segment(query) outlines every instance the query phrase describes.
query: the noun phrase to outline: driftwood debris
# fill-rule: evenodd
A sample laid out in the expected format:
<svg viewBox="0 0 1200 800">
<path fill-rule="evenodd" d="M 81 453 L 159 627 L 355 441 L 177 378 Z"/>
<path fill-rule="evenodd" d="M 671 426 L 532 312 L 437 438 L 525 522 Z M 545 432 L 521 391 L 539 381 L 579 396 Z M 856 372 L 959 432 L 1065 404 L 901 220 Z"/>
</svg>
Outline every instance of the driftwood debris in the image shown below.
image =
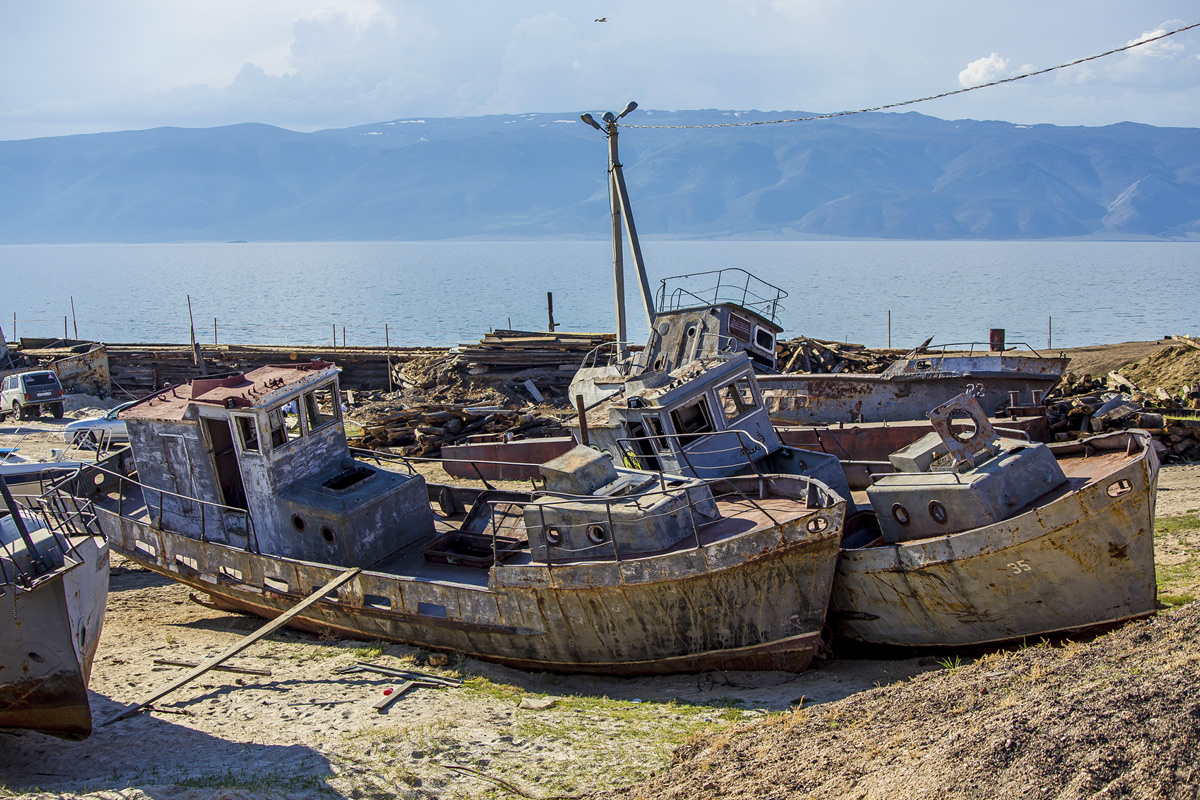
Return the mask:
<svg viewBox="0 0 1200 800">
<path fill-rule="evenodd" d="M 902 350 L 874 350 L 858 344 L 820 340 L 802 336 L 777 342 L 777 363 L 782 373 L 862 373 L 876 374 L 882 372 L 896 360 L 906 353 Z"/>
<path fill-rule="evenodd" d="M 492 407 L 473 407 L 450 404 L 426 404 L 402 410 L 363 425 L 364 435 L 351 444 L 368 449 L 397 448 L 406 456 L 436 457 L 444 445 L 465 441 L 472 437 L 486 434 L 501 435 L 518 438 L 532 438 L 561 435 L 566 431 L 563 424 L 554 417 L 526 412 L 521 410 Z"/>
</svg>

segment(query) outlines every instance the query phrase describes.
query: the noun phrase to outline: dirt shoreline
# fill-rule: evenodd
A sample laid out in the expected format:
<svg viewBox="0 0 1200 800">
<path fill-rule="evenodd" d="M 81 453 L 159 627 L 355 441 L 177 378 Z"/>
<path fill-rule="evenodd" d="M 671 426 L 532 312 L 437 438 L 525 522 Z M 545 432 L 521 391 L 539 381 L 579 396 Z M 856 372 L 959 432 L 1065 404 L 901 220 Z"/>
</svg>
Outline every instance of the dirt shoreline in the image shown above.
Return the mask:
<svg viewBox="0 0 1200 800">
<path fill-rule="evenodd" d="M 1156 515 L 1172 520 L 1155 535 L 1160 586 L 1182 606 L 1088 642 L 988 654 L 978 659 L 931 656 L 884 659 L 826 659 L 804 674 L 753 672 L 627 679 L 520 672 L 472 659 L 441 660 L 421 649 L 392 644 L 331 640 L 285 630 L 255 645 L 230 663 L 271 672 L 271 676 L 210 672 L 131 719 L 99 728 L 85 742 L 65 742 L 36 734 L 0 734 L 0 797 L 204 800 L 220 798 L 513 797 L 576 797 L 604 791 L 618 797 L 1084 797 L 1200 797 L 1200 767 L 1189 767 L 1200 739 L 1200 705 L 1193 696 L 1200 658 L 1200 605 L 1182 605 L 1200 592 L 1200 464 L 1164 467 L 1160 477 Z M 114 557 L 108 614 L 91 682 L 92 713 L 102 723 L 182 673 L 182 669 L 154 664 L 160 658 L 200 662 L 263 624 L 258 618 L 218 611 L 191 601 L 188 589 Z M 395 681 L 369 674 L 335 672 L 362 659 L 463 679 L 462 687 L 410 691 L 381 714 L 371 707 Z M 61 423 L 43 422 L 49 442 Z"/>
</svg>

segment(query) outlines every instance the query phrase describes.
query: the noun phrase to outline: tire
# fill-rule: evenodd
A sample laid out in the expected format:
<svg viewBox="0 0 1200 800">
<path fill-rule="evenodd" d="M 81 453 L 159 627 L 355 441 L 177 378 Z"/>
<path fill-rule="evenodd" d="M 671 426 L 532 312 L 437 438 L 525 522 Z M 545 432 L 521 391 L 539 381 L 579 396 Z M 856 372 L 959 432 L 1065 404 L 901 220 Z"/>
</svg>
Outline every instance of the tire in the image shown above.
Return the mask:
<svg viewBox="0 0 1200 800">
<path fill-rule="evenodd" d="M 51 414 L 56 419 L 61 419 L 64 415 L 64 402 L 59 402 L 51 405 Z"/>
<path fill-rule="evenodd" d="M 12 413 L 15 420 L 26 420 L 25 410 L 15 399 L 12 403 Z"/>
</svg>

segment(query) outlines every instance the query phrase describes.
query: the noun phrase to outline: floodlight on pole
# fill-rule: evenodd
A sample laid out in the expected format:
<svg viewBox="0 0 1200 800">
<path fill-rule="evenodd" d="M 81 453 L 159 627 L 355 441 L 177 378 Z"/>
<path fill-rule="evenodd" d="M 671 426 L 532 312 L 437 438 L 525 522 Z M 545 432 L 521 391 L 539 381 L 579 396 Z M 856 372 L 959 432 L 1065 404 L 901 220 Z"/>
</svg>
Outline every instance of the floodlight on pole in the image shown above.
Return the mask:
<svg viewBox="0 0 1200 800">
<path fill-rule="evenodd" d="M 601 126 L 595 120 L 590 113 L 585 113 L 581 115 L 581 120 L 586 123 L 598 130 L 603 130 Z"/>
</svg>

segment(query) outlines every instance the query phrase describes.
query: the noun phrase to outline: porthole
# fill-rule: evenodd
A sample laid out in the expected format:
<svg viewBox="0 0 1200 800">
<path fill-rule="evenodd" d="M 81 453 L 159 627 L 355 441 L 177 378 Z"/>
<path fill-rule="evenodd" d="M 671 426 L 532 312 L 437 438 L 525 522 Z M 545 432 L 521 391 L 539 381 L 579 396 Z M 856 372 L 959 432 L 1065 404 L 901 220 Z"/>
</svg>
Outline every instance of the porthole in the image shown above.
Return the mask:
<svg viewBox="0 0 1200 800">
<path fill-rule="evenodd" d="M 44 663 L 45 658 L 38 653 L 30 651 L 32 652 L 27 653 L 27 657 L 32 661 L 39 664 Z"/>
<path fill-rule="evenodd" d="M 686 334 L 688 338 L 692 338 L 696 336 L 697 329 L 695 325 L 687 327 Z"/>
<path fill-rule="evenodd" d="M 603 543 L 606 539 L 605 528 L 601 525 L 590 525 L 587 529 L 587 537 L 592 543 L 597 544 Z"/>
<path fill-rule="evenodd" d="M 335 535 L 331 528 L 327 526 L 323 526 L 320 532 L 323 539 L 326 543 L 332 545 L 335 541 Z"/>
<path fill-rule="evenodd" d="M 1126 479 L 1122 479 L 1109 485 L 1106 490 L 1106 494 L 1111 497 L 1118 497 L 1130 492 L 1132 489 L 1132 484 L 1130 480 Z"/>
<path fill-rule="evenodd" d="M 302 533 L 306 530 L 306 521 L 298 514 L 293 514 L 291 518 L 291 523 L 296 531 Z"/>
<path fill-rule="evenodd" d="M 817 534 L 823 532 L 828 528 L 829 524 L 827 519 L 823 517 L 817 516 L 809 520 L 806 524 L 806 528 L 810 533 Z"/>
<path fill-rule="evenodd" d="M 948 516 L 946 508 L 939 501 L 933 500 L 928 503 L 928 512 L 931 518 L 938 524 L 945 524 Z"/>
<path fill-rule="evenodd" d="M 891 508 L 891 513 L 895 521 L 902 526 L 908 525 L 910 521 L 910 517 L 909 513 L 905 507 L 899 503 L 895 503 Z"/>
<path fill-rule="evenodd" d="M 557 528 L 549 525 L 545 530 L 545 537 L 548 544 L 551 545 L 556 546 L 560 544 L 562 539 L 561 531 Z"/>
</svg>

